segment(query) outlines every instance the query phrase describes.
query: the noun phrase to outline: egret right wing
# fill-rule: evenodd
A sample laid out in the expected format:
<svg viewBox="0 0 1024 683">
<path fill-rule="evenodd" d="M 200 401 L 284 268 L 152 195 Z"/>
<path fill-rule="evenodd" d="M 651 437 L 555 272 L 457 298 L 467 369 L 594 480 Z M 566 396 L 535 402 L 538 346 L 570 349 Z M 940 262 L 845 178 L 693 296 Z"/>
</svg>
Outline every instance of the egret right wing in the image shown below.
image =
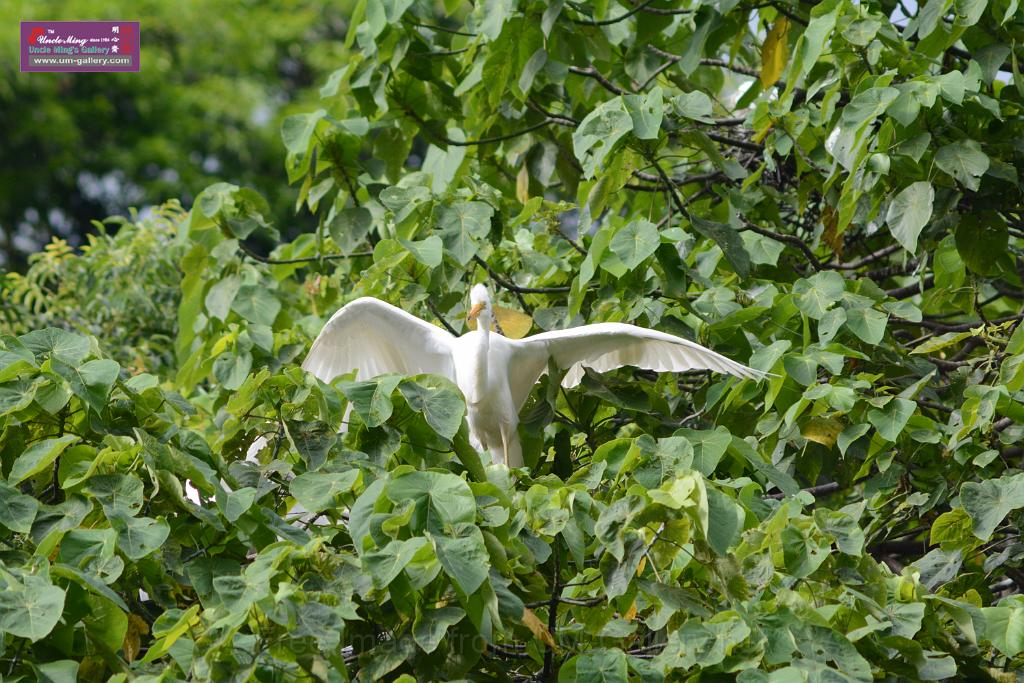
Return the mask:
<svg viewBox="0 0 1024 683">
<path fill-rule="evenodd" d="M 446 331 L 386 302 L 370 297 L 363 297 L 351 302 L 336 312 L 320 332 L 301 367 L 327 383 L 338 376 L 356 370 L 358 380 L 366 380 L 385 373 L 412 375 L 425 373 L 442 375 L 455 382 L 455 376 L 452 349 L 455 338 Z"/>
<path fill-rule="evenodd" d="M 586 367 L 603 373 L 626 365 L 661 372 L 681 372 L 698 369 L 708 369 L 744 378 L 757 380 L 765 378 L 768 374 L 743 365 L 696 343 L 667 333 L 622 323 L 599 323 L 544 333 L 513 342 L 516 354 L 510 380 L 514 399 L 519 406 L 528 396 L 533 384 L 546 369 L 549 357 L 562 369 L 567 371 L 562 383 L 562 387 L 571 388 L 581 383 Z"/>
</svg>

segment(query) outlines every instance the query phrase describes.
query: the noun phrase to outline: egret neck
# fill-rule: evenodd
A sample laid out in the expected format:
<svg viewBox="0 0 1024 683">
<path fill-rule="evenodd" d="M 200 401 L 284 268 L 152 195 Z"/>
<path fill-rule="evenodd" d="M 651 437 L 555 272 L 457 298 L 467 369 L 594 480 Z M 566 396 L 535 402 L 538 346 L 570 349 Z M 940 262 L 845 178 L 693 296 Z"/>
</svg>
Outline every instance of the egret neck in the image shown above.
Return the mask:
<svg viewBox="0 0 1024 683">
<path fill-rule="evenodd" d="M 489 306 L 483 306 L 479 312 L 476 319 L 478 333 L 474 353 L 473 367 L 474 391 L 473 402 L 479 402 L 487 395 L 488 379 L 488 363 L 490 340 L 490 329 L 492 322 L 492 316 Z"/>
</svg>

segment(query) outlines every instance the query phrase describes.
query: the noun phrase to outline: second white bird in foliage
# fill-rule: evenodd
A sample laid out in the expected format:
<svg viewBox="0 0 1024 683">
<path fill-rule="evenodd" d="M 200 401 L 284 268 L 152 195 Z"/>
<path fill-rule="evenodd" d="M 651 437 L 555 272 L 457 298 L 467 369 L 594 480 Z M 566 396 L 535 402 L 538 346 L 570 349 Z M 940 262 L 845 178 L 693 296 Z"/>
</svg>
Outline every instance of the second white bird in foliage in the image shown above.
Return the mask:
<svg viewBox="0 0 1024 683">
<path fill-rule="evenodd" d="M 744 366 L 700 345 L 677 336 L 624 323 L 598 323 L 511 340 L 492 330 L 494 314 L 488 290 L 480 283 L 471 289 L 469 319 L 477 319 L 477 329 L 457 337 L 382 300 L 366 297 L 351 302 L 334 314 L 318 336 L 302 366 L 325 382 L 355 370 L 359 379 L 368 379 L 387 372 L 408 375 L 426 373 L 444 376 L 456 383 L 466 398 L 468 424 L 475 446 L 501 455 L 510 468 L 524 465 L 517 431 L 519 411 L 551 360 L 566 373 L 561 385 L 569 389 L 580 383 L 587 367 L 600 373 L 628 365 L 661 372 L 709 369 L 751 379 L 762 379 L 766 373 Z"/>
</svg>

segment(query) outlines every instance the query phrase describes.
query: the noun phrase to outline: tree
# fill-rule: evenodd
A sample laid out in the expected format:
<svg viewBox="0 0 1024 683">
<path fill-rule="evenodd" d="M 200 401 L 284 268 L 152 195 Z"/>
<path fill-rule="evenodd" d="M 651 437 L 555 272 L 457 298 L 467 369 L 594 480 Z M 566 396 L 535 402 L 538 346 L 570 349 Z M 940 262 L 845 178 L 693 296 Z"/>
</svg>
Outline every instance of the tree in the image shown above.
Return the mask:
<svg viewBox="0 0 1024 683">
<path fill-rule="evenodd" d="M 269 7 L 231 2 L 124 3 L 107 0 L 77 0 L 73 3 L 39 1 L 4 3 L 0 17 L 13 31 L 0 52 L 0 127 L 5 131 L 0 146 L 6 161 L 0 172 L 0 267 L 23 271 L 27 257 L 55 235 L 81 245 L 93 219 L 115 214 L 127 216 L 129 207 L 159 205 L 169 198 L 179 198 L 187 207 L 202 188 L 218 179 L 267 187 L 277 181 L 284 156 L 277 134 L 280 122 L 294 108 L 316 100 L 315 86 L 341 57 L 337 41 L 345 27 L 341 12 L 310 2 L 294 1 Z M 137 74 L 19 74 L 19 49 L 15 32 L 20 20 L 132 19 L 142 22 L 142 68 Z M 280 192 L 271 200 L 276 220 L 285 222 L 294 207 L 294 193 Z"/>
<path fill-rule="evenodd" d="M 497 0 L 473 5 L 367 1 L 352 12 L 344 66 L 327 78 L 321 106 L 282 121 L 287 172 L 317 228 L 265 252 L 277 229 L 262 192 L 221 182 L 205 189 L 186 216 L 176 210 L 96 236 L 81 256 L 55 244 L 25 274 L 4 279 L 8 332 L 0 359 L 0 462 L 4 476 L 0 628 L 8 674 L 101 678 L 114 674 L 173 680 L 448 680 L 457 678 L 573 681 L 1003 679 L 1019 667 L 1024 644 L 1020 540 L 1022 400 L 1020 148 L 1022 89 L 1015 46 L 1023 27 L 1015 2 L 929 2 L 909 13 L 892 3 L 550 3 Z M 527 469 L 513 475 L 469 447 L 458 389 L 437 377 L 340 378 L 329 386 L 302 372 L 297 363 L 327 316 L 356 295 L 377 296 L 461 332 L 466 291 L 485 279 L 540 329 L 620 319 L 683 334 L 775 376 L 763 384 L 712 375 L 664 376 L 627 370 L 587 376 L 580 389 L 560 392 L 556 377 L 543 380 L 521 415 Z M 82 291 L 109 298 L 108 317 L 79 310 Z M 156 337 L 150 300 L 177 314 Z M 135 281 L 150 298 L 133 296 L 123 283 Z M 349 429 L 336 432 L 349 405 Z"/>
</svg>

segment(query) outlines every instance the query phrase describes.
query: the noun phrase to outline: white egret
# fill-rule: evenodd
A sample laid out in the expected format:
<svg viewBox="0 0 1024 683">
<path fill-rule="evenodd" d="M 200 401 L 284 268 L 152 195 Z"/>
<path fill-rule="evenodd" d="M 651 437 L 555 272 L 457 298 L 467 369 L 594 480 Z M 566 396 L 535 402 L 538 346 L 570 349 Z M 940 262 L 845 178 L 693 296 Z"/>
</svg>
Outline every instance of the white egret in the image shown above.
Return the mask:
<svg viewBox="0 0 1024 683">
<path fill-rule="evenodd" d="M 457 337 L 386 302 L 370 297 L 356 299 L 335 313 L 319 334 L 302 366 L 326 383 L 355 369 L 360 380 L 386 373 L 413 375 L 423 373 L 442 375 L 456 383 L 465 396 L 470 434 L 476 448 L 501 455 L 510 468 L 524 465 L 517 431 L 519 411 L 542 374 L 547 371 L 549 359 L 566 372 L 561 386 L 570 388 L 580 384 L 586 367 L 602 372 L 629 365 L 660 372 L 708 369 L 750 379 L 761 379 L 768 374 L 742 365 L 698 344 L 670 334 L 622 323 L 600 323 L 543 333 L 521 339 L 509 339 L 491 329 L 495 317 L 487 288 L 479 283 L 471 289 L 469 320 L 477 319 L 476 329 Z"/>
</svg>

